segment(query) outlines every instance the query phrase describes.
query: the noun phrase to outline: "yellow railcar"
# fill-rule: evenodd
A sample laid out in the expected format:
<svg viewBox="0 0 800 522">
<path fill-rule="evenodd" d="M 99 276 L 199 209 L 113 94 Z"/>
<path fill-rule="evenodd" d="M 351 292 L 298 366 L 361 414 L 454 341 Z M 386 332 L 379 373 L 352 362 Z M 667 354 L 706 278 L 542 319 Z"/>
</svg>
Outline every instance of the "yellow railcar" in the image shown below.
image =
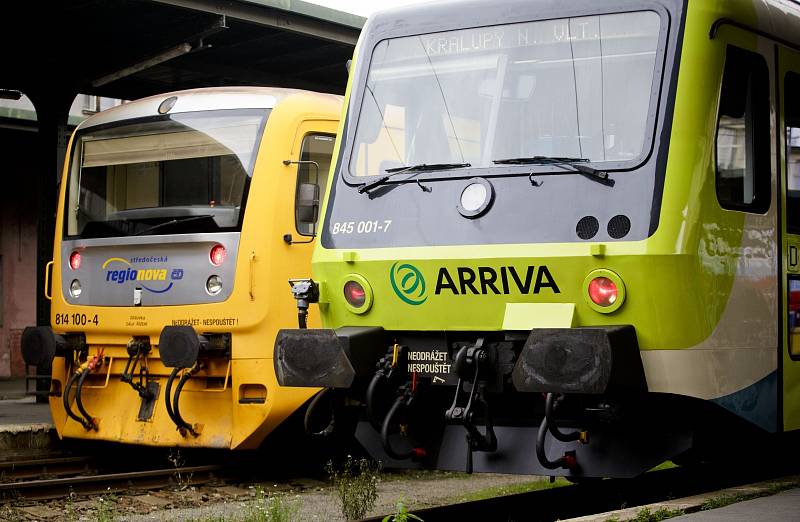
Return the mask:
<svg viewBox="0 0 800 522">
<path fill-rule="evenodd" d="M 58 434 L 63 438 L 94 439 L 146 445 L 251 449 L 311 396 L 315 390 L 278 388 L 272 364 L 272 347 L 276 329 L 296 321 L 294 300 L 284 289 L 287 279 L 307 274 L 315 235 L 321 184 L 325 184 L 341 108 L 340 96 L 272 88 L 213 88 L 170 93 L 132 102 L 90 117 L 77 128 L 71 140 L 63 174 L 51 273 L 51 327 L 30 327 L 23 334 L 22 351 L 28 364 L 52 365 L 51 411 Z"/>
</svg>

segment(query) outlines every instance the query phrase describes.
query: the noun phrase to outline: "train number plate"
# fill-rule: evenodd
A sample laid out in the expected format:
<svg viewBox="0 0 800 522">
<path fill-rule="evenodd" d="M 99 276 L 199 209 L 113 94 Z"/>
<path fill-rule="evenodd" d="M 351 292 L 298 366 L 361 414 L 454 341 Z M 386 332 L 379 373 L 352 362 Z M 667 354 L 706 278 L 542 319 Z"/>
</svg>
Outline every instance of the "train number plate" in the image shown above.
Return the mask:
<svg viewBox="0 0 800 522">
<path fill-rule="evenodd" d="M 419 376 L 431 378 L 432 384 L 445 385 L 453 385 L 457 384 L 458 379 L 454 371 L 453 362 L 450 358 L 447 350 L 434 348 L 432 349 L 409 349 L 407 356 L 407 371 L 410 373 L 415 373 Z"/>
</svg>

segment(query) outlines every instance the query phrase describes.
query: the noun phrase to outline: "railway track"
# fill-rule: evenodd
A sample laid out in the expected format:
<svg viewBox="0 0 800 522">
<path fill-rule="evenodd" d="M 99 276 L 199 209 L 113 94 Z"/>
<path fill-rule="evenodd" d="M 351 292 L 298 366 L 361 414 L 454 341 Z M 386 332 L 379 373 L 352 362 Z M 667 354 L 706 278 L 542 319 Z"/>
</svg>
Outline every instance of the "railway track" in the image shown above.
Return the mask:
<svg viewBox="0 0 800 522">
<path fill-rule="evenodd" d="M 105 465 L 99 456 L 75 455 L 48 455 L 40 458 L 20 458 L 0 461 L 0 504 L 18 500 L 44 500 L 64 497 L 73 493 L 85 495 L 102 493 L 164 488 L 174 485 L 189 486 L 224 480 L 235 475 L 230 467 L 220 464 L 181 466 L 145 467 L 118 460 Z"/>
</svg>

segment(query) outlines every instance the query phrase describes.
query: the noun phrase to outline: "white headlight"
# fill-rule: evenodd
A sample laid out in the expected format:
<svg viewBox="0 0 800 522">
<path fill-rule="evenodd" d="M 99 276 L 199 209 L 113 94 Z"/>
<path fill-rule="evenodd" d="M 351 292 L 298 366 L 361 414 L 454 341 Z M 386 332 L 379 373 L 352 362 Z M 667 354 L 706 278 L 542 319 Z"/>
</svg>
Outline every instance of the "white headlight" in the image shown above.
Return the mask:
<svg viewBox="0 0 800 522">
<path fill-rule="evenodd" d="M 460 214 L 465 217 L 470 219 L 479 217 L 489 209 L 494 199 L 494 189 L 490 182 L 483 178 L 471 178 L 461 192 L 457 208 Z"/>
<path fill-rule="evenodd" d="M 222 289 L 222 282 L 220 277 L 216 275 L 213 275 L 208 278 L 206 285 L 206 290 L 208 294 L 213 296 L 219 294 Z"/>
<path fill-rule="evenodd" d="M 473 212 L 478 210 L 485 204 L 488 193 L 486 186 L 480 183 L 473 183 L 464 188 L 461 194 L 461 200 L 460 198 L 461 205 L 465 210 Z"/>
<path fill-rule="evenodd" d="M 80 282 L 77 278 L 71 282 L 70 287 L 70 294 L 73 298 L 77 298 L 81 295 L 82 291 L 82 287 Z"/>
</svg>

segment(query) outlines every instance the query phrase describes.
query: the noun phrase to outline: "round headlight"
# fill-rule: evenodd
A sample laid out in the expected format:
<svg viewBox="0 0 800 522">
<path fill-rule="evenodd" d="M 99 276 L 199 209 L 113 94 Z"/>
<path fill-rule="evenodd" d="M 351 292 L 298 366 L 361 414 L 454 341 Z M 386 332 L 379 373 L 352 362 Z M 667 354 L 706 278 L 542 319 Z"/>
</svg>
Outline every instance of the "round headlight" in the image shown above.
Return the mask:
<svg viewBox="0 0 800 522">
<path fill-rule="evenodd" d="M 469 185 L 462 191 L 460 201 L 463 208 L 469 211 L 476 211 L 484 204 L 487 198 L 487 188 L 483 185 L 478 183 L 474 183 Z"/>
<path fill-rule="evenodd" d="M 346 301 L 352 306 L 356 308 L 361 308 L 366 303 L 366 292 L 363 287 L 359 282 L 351 280 L 344 285 L 344 293 Z"/>
<path fill-rule="evenodd" d="M 607 307 L 612 305 L 616 302 L 618 295 L 618 289 L 615 283 L 610 279 L 606 277 L 598 277 L 591 280 L 589 284 L 588 290 L 590 298 L 594 303 L 600 306 Z"/>
<path fill-rule="evenodd" d="M 81 265 L 81 255 L 79 251 L 73 251 L 70 256 L 69 261 L 69 265 L 72 270 L 78 270 Z"/>
<path fill-rule="evenodd" d="M 216 275 L 211 275 L 208 279 L 206 283 L 206 290 L 208 294 L 213 296 L 219 294 L 222 289 L 222 282 L 220 277 Z"/>
<path fill-rule="evenodd" d="M 345 308 L 351 312 L 357 314 L 364 314 L 371 308 L 373 300 L 373 295 L 372 290 L 366 278 L 358 274 L 349 274 L 344 278 L 342 287 L 343 291 Z"/>
<path fill-rule="evenodd" d="M 619 309 L 624 303 L 626 296 L 626 287 L 621 277 L 613 271 L 605 269 L 597 269 L 588 274 L 584 280 L 584 298 L 587 304 L 594 310 L 601 313 L 610 313 Z"/>
<path fill-rule="evenodd" d="M 71 282 L 70 287 L 70 294 L 73 298 L 77 298 L 81 295 L 82 291 L 82 287 L 80 281 L 77 279 L 75 279 Z"/>
<path fill-rule="evenodd" d="M 457 209 L 462 216 L 469 218 L 475 218 L 486 212 L 492 204 L 494 196 L 494 191 L 493 187 L 488 180 L 481 178 L 472 178 L 466 185 L 461 192 Z"/>
</svg>

